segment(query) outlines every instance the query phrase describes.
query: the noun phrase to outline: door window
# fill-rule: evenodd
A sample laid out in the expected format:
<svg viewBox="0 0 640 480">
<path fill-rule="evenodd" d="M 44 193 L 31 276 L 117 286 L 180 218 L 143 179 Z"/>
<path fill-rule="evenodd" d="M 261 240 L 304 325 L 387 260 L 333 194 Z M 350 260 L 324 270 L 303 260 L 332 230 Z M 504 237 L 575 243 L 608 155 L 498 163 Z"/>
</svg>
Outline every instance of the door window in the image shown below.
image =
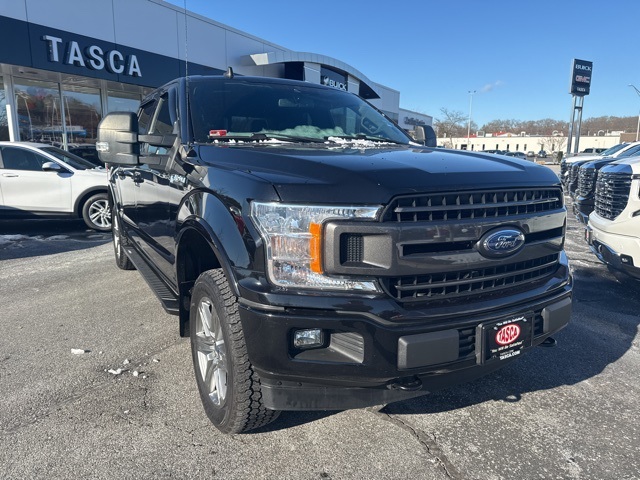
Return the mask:
<svg viewBox="0 0 640 480">
<path fill-rule="evenodd" d="M 139 134 L 145 134 L 149 133 L 149 131 L 153 117 L 154 112 L 157 105 L 157 103 L 155 100 L 141 106 L 138 120 Z"/>
<path fill-rule="evenodd" d="M 1 149 L 2 155 L 2 162 L 4 169 L 28 171 L 42 171 L 43 164 L 52 161 L 47 158 L 33 151 L 21 148 L 11 147 L 4 147 Z"/>
</svg>

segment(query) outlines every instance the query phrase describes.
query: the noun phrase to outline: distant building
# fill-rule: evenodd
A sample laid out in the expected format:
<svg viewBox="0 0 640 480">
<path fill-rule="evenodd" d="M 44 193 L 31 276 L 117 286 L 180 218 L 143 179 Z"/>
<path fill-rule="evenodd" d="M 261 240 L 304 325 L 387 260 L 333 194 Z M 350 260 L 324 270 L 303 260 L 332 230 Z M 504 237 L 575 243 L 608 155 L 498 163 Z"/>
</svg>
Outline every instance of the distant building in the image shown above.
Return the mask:
<svg viewBox="0 0 640 480">
<path fill-rule="evenodd" d="M 562 135 L 540 136 L 530 136 L 525 133 L 517 134 L 499 132 L 495 134 L 473 134 L 469 137 L 438 137 L 438 145 L 448 148 L 477 151 L 490 150 L 500 150 L 526 153 L 532 151 L 536 153 L 542 150 L 551 153 L 559 151 L 566 152 L 567 146 L 567 136 Z M 589 148 L 608 148 L 624 141 L 622 137 L 630 134 L 615 133 L 602 136 L 581 136 L 579 140 L 579 151 Z M 635 140 L 635 132 L 632 139 Z"/>
</svg>

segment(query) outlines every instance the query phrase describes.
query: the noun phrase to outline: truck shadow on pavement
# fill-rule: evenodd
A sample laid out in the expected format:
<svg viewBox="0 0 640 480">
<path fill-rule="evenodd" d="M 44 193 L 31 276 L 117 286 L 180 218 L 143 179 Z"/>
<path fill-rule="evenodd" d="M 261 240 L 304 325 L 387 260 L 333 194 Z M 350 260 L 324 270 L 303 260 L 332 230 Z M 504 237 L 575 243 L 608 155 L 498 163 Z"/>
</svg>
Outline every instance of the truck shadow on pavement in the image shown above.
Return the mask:
<svg viewBox="0 0 640 480">
<path fill-rule="evenodd" d="M 91 248 L 111 241 L 111 232 L 100 232 L 88 229 L 82 220 L 70 219 L 32 219 L 22 220 L 0 220 L 0 260 L 17 259 L 54 254 Z"/>
</svg>

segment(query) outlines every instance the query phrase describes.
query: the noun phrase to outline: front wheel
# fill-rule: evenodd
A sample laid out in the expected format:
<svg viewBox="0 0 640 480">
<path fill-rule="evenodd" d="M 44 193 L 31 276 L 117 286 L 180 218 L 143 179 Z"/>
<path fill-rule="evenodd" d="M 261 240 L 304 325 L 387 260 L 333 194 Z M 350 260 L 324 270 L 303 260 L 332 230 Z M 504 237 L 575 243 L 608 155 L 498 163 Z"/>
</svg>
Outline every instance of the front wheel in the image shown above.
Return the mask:
<svg viewBox="0 0 640 480">
<path fill-rule="evenodd" d="M 266 409 L 263 405 L 259 379 L 249 360 L 239 315 L 237 299 L 231 291 L 226 278 L 221 269 L 205 271 L 198 278 L 194 286 L 190 310 L 190 332 L 193 362 L 197 384 L 204 410 L 214 426 L 224 433 L 240 433 L 266 425 L 277 418 L 279 412 Z"/>
<path fill-rule="evenodd" d="M 83 218 L 87 226 L 92 229 L 104 232 L 107 232 L 111 230 L 111 210 L 108 199 L 107 193 L 99 193 L 90 197 L 83 206 L 82 213 Z"/>
<path fill-rule="evenodd" d="M 122 233 L 117 213 L 114 212 L 112 216 L 112 231 L 113 239 L 112 237 L 116 265 L 123 270 L 134 270 L 135 267 L 124 251 L 123 245 L 126 240 Z"/>
</svg>

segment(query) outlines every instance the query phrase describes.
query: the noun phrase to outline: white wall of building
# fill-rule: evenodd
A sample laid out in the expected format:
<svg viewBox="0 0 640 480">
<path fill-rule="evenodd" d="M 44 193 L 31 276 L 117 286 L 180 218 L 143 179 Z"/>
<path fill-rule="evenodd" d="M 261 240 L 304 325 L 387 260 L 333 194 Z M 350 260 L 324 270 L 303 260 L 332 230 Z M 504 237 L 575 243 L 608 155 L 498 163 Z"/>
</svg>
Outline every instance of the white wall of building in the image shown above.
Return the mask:
<svg viewBox="0 0 640 480">
<path fill-rule="evenodd" d="M 465 137 L 452 137 L 448 138 L 442 137 L 438 137 L 438 145 L 449 148 L 460 149 L 464 149 L 476 151 L 489 150 L 507 150 L 513 152 L 519 151 L 525 153 L 529 151 L 533 151 L 537 153 L 540 150 L 544 150 L 550 153 L 558 151 L 566 152 L 567 142 L 567 136 L 526 136 L 510 135 L 512 136 L 478 137 L 473 137 L 469 139 Z M 609 148 L 621 142 L 619 133 L 618 135 L 596 136 L 581 136 L 579 142 L 579 152 L 587 148 Z"/>
</svg>

